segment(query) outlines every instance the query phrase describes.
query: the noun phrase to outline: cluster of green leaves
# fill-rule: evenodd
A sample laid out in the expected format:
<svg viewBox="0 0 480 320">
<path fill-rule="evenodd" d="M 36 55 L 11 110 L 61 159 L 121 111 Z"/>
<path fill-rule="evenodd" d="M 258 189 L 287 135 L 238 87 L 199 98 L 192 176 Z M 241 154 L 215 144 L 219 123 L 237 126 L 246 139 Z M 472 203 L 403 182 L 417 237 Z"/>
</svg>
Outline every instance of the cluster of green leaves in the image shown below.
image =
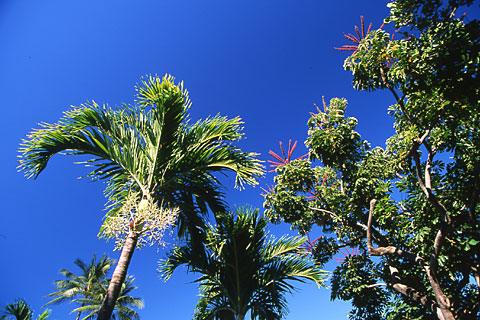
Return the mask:
<svg viewBox="0 0 480 320">
<path fill-rule="evenodd" d="M 410 27 L 408 31 L 399 30 L 400 38 L 396 40 L 383 29 L 372 31 L 361 39 L 355 52 L 345 60 L 345 69 L 353 73 L 353 84 L 356 89 L 371 91 L 382 89 L 390 90 L 396 103 L 388 109 L 394 118 L 395 133 L 385 143 L 385 148 L 370 148 L 355 130 L 356 119 L 345 117 L 346 100 L 334 99 L 310 118 L 307 146 L 310 150 L 310 159 L 293 161 L 277 168 L 274 189 L 265 198 L 266 214 L 275 222 L 283 220 L 304 234 L 317 224 L 327 236 L 316 242 L 313 253 L 322 264 L 334 256 L 343 246 L 360 247 L 361 255 L 348 257 L 337 268 L 332 279 L 332 298 L 351 300 L 354 308 L 349 316 L 353 319 L 449 319 L 479 319 L 480 311 L 480 207 L 478 203 L 480 192 L 480 58 L 480 25 L 477 19 L 468 20 L 454 17 L 455 8 L 472 1 L 427 1 L 399 0 L 391 3 L 391 16 L 386 20 L 400 27 Z"/>
<path fill-rule="evenodd" d="M 195 311 L 195 319 L 244 319 L 249 312 L 252 319 L 265 320 L 282 319 L 288 310 L 285 295 L 294 289 L 292 281 L 314 281 L 319 287 L 324 285 L 325 271 L 320 270 L 311 259 L 302 257 L 304 239 L 298 237 L 292 238 L 283 237 L 277 240 L 267 236 L 266 228 L 268 220 L 258 217 L 258 210 L 240 208 L 235 214 L 219 213 L 215 216 L 217 224 L 206 229 L 205 240 L 201 248 L 190 241 L 183 246 L 175 248 L 167 260 L 160 263 L 160 269 L 165 279 L 169 278 L 177 267 L 185 264 L 191 272 L 200 273 L 200 298 Z"/>
<path fill-rule="evenodd" d="M 13 319 L 18 320 L 33 320 L 33 312 L 28 304 L 22 299 L 18 299 L 13 303 L 11 303 L 5 306 L 0 317 L 1 320 Z M 40 314 L 37 318 L 37 320 L 44 320 L 48 318 L 51 312 L 48 308 Z"/>
</svg>

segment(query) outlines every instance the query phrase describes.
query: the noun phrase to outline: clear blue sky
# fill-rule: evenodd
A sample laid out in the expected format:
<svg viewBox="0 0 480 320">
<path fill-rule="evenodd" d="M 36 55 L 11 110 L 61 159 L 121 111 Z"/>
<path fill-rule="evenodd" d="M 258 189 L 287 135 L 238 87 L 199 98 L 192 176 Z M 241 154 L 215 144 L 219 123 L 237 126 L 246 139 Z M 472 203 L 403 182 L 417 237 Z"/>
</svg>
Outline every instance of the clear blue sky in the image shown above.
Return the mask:
<svg viewBox="0 0 480 320">
<path fill-rule="evenodd" d="M 94 253 L 106 253 L 117 260 L 119 252 L 112 252 L 113 244 L 96 238 L 104 212 L 103 184 L 76 179 L 87 171 L 83 167 L 73 164 L 74 158 L 56 156 L 37 180 L 26 180 L 16 169 L 16 156 L 21 139 L 41 122 L 55 122 L 68 107 L 91 100 L 112 105 L 134 102 L 134 84 L 144 75 L 169 73 L 184 82 L 192 100 L 191 117 L 195 120 L 219 113 L 228 117 L 240 116 L 245 122 L 245 140 L 240 144 L 245 150 L 259 152 L 263 160 L 269 160 L 268 149 L 279 150 L 278 141 L 299 140 L 297 155 L 305 154 L 306 121 L 322 98 L 344 97 L 349 100 L 348 114 L 359 118 L 359 132 L 374 145 L 383 145 L 385 139 L 392 131 L 392 121 L 386 114 L 387 106 L 393 102 L 387 95 L 380 93 L 369 94 L 354 91 L 351 85 L 351 75 L 342 69 L 345 54 L 332 48 L 347 43 L 342 33 L 352 32 L 361 14 L 377 28 L 388 13 L 385 1 L 258 0 L 254 1 L 184 0 L 103 1 L 77 0 L 0 0 L 0 90 L 2 98 L 2 123 L 0 127 L 3 144 L 0 169 L 2 210 L 0 227 L 1 273 L 0 306 L 12 302 L 17 297 L 24 297 L 38 315 L 46 301 L 43 297 L 54 290 L 53 281 L 60 278 L 58 271 L 63 268 L 76 272 L 73 262 L 77 257 L 89 262 Z M 153 247 L 136 251 L 128 273 L 136 277 L 137 295 L 144 298 L 146 307 L 139 312 L 142 319 L 191 319 L 197 299 L 197 285 L 190 282 L 196 278 L 179 269 L 167 283 L 161 281 L 156 272 L 158 259 L 164 256 L 164 250 Z M 290 313 L 286 319 L 346 319 L 349 303 L 330 302 L 330 291 L 303 284 L 289 299 Z M 263 200 L 258 187 L 239 192 L 233 190 L 233 180 L 226 178 L 225 183 L 229 204 L 248 204 L 261 208 Z M 74 319 L 69 313 L 74 305 L 53 306 L 52 319 Z M 287 226 L 276 226 L 271 229 L 276 236 L 289 231 Z M 271 173 L 260 182 L 262 186 L 273 183 Z M 333 262 L 326 267 L 331 271 L 337 264 Z"/>
</svg>

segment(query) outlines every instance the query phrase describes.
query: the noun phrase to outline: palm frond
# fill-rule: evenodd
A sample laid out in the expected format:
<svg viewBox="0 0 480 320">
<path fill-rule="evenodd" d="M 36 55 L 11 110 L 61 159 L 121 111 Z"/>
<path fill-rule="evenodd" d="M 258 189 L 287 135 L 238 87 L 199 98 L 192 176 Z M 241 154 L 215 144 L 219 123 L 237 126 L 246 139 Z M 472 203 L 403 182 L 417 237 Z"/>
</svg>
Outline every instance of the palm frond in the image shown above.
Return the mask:
<svg viewBox="0 0 480 320">
<path fill-rule="evenodd" d="M 11 303 L 5 306 L 0 319 L 6 319 L 10 316 L 12 316 L 19 320 L 32 320 L 33 314 L 29 305 L 22 299 L 18 299 L 13 303 Z"/>
<path fill-rule="evenodd" d="M 236 314 L 245 314 L 249 309 L 253 319 L 280 319 L 288 312 L 285 295 L 295 289 L 291 281 L 314 281 L 320 286 L 324 286 L 326 272 L 317 268 L 311 260 L 305 259 L 297 254 L 304 240 L 300 238 L 282 238 L 278 240 L 268 239 L 266 232 L 267 219 L 258 217 L 258 210 L 246 208 L 239 208 L 235 215 L 224 212 L 216 213 L 216 225 L 209 225 L 206 232 L 203 256 L 209 258 L 204 260 L 192 259 L 192 244 L 189 240 L 184 246 L 178 247 L 170 254 L 168 260 L 161 265 L 169 278 L 178 266 L 185 265 L 189 270 L 199 273 L 200 277 L 196 281 L 200 283 L 200 298 L 195 311 L 196 319 L 228 319 Z"/>
</svg>

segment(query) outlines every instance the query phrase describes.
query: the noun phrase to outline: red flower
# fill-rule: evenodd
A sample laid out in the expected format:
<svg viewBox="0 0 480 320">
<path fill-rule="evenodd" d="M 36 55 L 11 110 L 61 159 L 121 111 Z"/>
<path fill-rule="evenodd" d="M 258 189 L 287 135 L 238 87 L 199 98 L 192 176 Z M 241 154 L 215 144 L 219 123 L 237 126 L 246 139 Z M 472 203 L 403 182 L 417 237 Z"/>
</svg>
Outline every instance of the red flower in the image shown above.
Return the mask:
<svg viewBox="0 0 480 320">
<path fill-rule="evenodd" d="M 261 194 L 261 196 L 266 197 L 268 193 L 272 193 L 274 192 L 274 188 L 272 186 L 268 185 L 266 185 L 267 189 L 266 189 L 262 187 L 259 188 L 263 191 L 265 192 Z"/>
<path fill-rule="evenodd" d="M 358 50 L 358 47 L 361 41 L 370 33 L 372 25 L 372 23 L 370 23 L 368 28 L 366 32 L 365 33 L 364 17 L 362 16 L 360 17 L 361 21 L 361 32 L 358 26 L 355 26 L 356 36 L 353 34 L 344 34 L 344 37 L 353 42 L 355 44 L 351 45 L 343 45 L 343 46 L 339 48 L 335 47 L 334 49 L 342 51 L 354 51 L 352 55 L 355 55 Z M 383 23 L 379 29 L 383 28 L 384 24 Z"/>
<path fill-rule="evenodd" d="M 275 168 L 269 171 L 270 172 L 274 172 L 277 167 L 284 165 L 290 162 L 292 154 L 296 147 L 297 143 L 297 141 L 294 142 L 293 146 L 292 148 L 291 140 L 289 140 L 289 145 L 287 155 L 286 155 L 284 151 L 282 142 L 281 141 L 279 142 L 281 151 L 282 151 L 283 158 L 270 149 L 269 154 L 279 161 L 279 162 L 272 161 L 268 160 L 267 162 L 271 163 L 270 167 L 271 167 Z M 294 160 L 298 160 L 303 158 L 307 156 L 308 154 L 308 153 L 304 155 Z"/>
<path fill-rule="evenodd" d="M 360 252 L 359 249 L 354 247 L 350 250 L 353 250 L 350 252 L 346 246 L 345 250 L 348 252 L 344 252 L 341 250 L 339 250 L 345 257 L 350 256 L 358 256 Z M 341 263 L 345 262 L 345 259 L 343 258 L 334 257 L 335 260 L 337 260 L 337 262 Z"/>
</svg>

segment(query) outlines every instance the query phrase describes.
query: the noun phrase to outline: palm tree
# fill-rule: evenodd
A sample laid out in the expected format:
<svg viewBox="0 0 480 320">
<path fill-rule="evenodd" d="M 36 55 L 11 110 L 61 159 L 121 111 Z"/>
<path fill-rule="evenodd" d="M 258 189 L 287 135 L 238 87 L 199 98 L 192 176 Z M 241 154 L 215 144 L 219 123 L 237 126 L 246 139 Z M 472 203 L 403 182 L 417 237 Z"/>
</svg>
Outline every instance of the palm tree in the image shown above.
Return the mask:
<svg viewBox="0 0 480 320">
<path fill-rule="evenodd" d="M 175 248 L 166 261 L 161 262 L 159 270 L 165 279 L 170 278 L 175 269 L 182 265 L 186 265 L 188 270 L 202 274 L 198 280 L 200 284 L 201 298 L 197 305 L 195 312 L 195 319 L 202 319 L 243 320 L 249 311 L 252 319 L 265 320 L 273 320 L 280 319 L 286 314 L 287 308 L 285 294 L 291 292 L 294 287 L 289 281 L 298 281 L 313 280 L 319 287 L 324 285 L 324 278 L 327 273 L 314 266 L 312 261 L 302 258 L 302 251 L 300 247 L 305 241 L 301 238 L 282 238 L 276 241 L 272 237 L 268 237 L 265 230 L 267 223 L 266 219 L 258 217 L 258 210 L 243 209 L 236 210 L 236 221 L 233 214 L 220 213 L 216 215 L 217 225 L 207 227 L 203 254 L 199 255 L 197 250 L 193 250 L 191 241 L 180 247 Z"/>
<path fill-rule="evenodd" d="M 42 128 L 34 131 L 22 142 L 19 169 L 25 172 L 25 176 L 35 178 L 43 171 L 51 157 L 60 152 L 76 155 L 89 155 L 94 157 L 86 163 L 93 169 L 88 176 L 98 180 L 106 180 L 109 209 L 101 230 L 101 235 L 120 239 L 122 251 L 97 319 L 109 320 L 124 281 L 133 252 L 141 236 L 149 234 L 146 239 L 158 239 L 157 233 L 162 233 L 166 225 L 173 222 L 172 216 L 178 215 L 177 225 L 180 236 L 186 235 L 187 230 L 192 238 L 198 236 L 197 226 L 202 226 L 208 206 L 215 211 L 227 210 L 223 200 L 220 184 L 213 173 L 231 171 L 236 172 L 236 185 L 240 187 L 245 183 L 256 184 L 255 177 L 263 173 L 262 166 L 253 153 L 245 153 L 231 143 L 242 138 L 240 118 L 228 119 L 218 116 L 191 124 L 187 116 L 190 105 L 187 91 L 183 89 L 183 82 L 176 86 L 172 77 L 167 75 L 162 79 L 152 76 L 137 85 L 137 102 L 134 106 L 124 105 L 120 108 L 101 107 L 94 102 L 76 108 L 65 113 L 57 124 L 42 124 Z"/>
<path fill-rule="evenodd" d="M 98 262 L 94 254 L 91 262 L 87 265 L 80 259 L 75 259 L 74 264 L 78 266 L 82 272 L 78 275 L 63 268 L 60 272 L 67 279 L 54 281 L 58 289 L 45 297 L 51 297 L 55 298 L 46 304 L 56 304 L 66 302 L 74 302 L 80 304 L 80 307 L 73 310 L 72 312 L 77 312 L 76 320 L 79 320 L 82 312 L 90 313 L 83 319 L 92 318 L 93 314 L 97 315 L 103 298 L 98 302 L 100 297 L 104 298 L 108 285 L 107 272 L 113 265 L 115 261 L 103 255 Z M 129 296 L 128 293 L 134 289 L 133 282 L 133 278 L 129 276 L 122 287 L 121 292 L 114 309 L 117 314 L 123 314 L 134 315 L 132 318 L 138 317 L 135 311 L 129 308 L 131 306 L 142 307 L 143 303 L 141 299 Z M 119 319 L 124 319 L 120 316 Z"/>
<path fill-rule="evenodd" d="M 122 320 L 139 319 L 138 313 L 131 307 L 144 308 L 143 299 L 129 295 L 132 291 L 138 287 L 133 286 L 134 279 L 132 276 L 128 276 L 123 284 L 112 315 L 112 320 Z M 102 303 L 107 292 L 108 284 L 111 279 L 104 279 L 96 293 L 82 299 L 79 299 L 75 302 L 81 303 L 82 306 L 73 310 L 72 312 L 85 313 L 89 313 L 81 319 L 84 320 L 92 319 L 99 314 Z"/>
<path fill-rule="evenodd" d="M 0 317 L 1 320 L 7 319 L 26 320 L 33 320 L 33 313 L 30 307 L 23 299 L 18 299 L 13 303 L 9 304 L 5 306 L 1 316 Z M 38 316 L 37 320 L 42 320 L 47 319 L 51 312 L 48 308 Z"/>
</svg>

